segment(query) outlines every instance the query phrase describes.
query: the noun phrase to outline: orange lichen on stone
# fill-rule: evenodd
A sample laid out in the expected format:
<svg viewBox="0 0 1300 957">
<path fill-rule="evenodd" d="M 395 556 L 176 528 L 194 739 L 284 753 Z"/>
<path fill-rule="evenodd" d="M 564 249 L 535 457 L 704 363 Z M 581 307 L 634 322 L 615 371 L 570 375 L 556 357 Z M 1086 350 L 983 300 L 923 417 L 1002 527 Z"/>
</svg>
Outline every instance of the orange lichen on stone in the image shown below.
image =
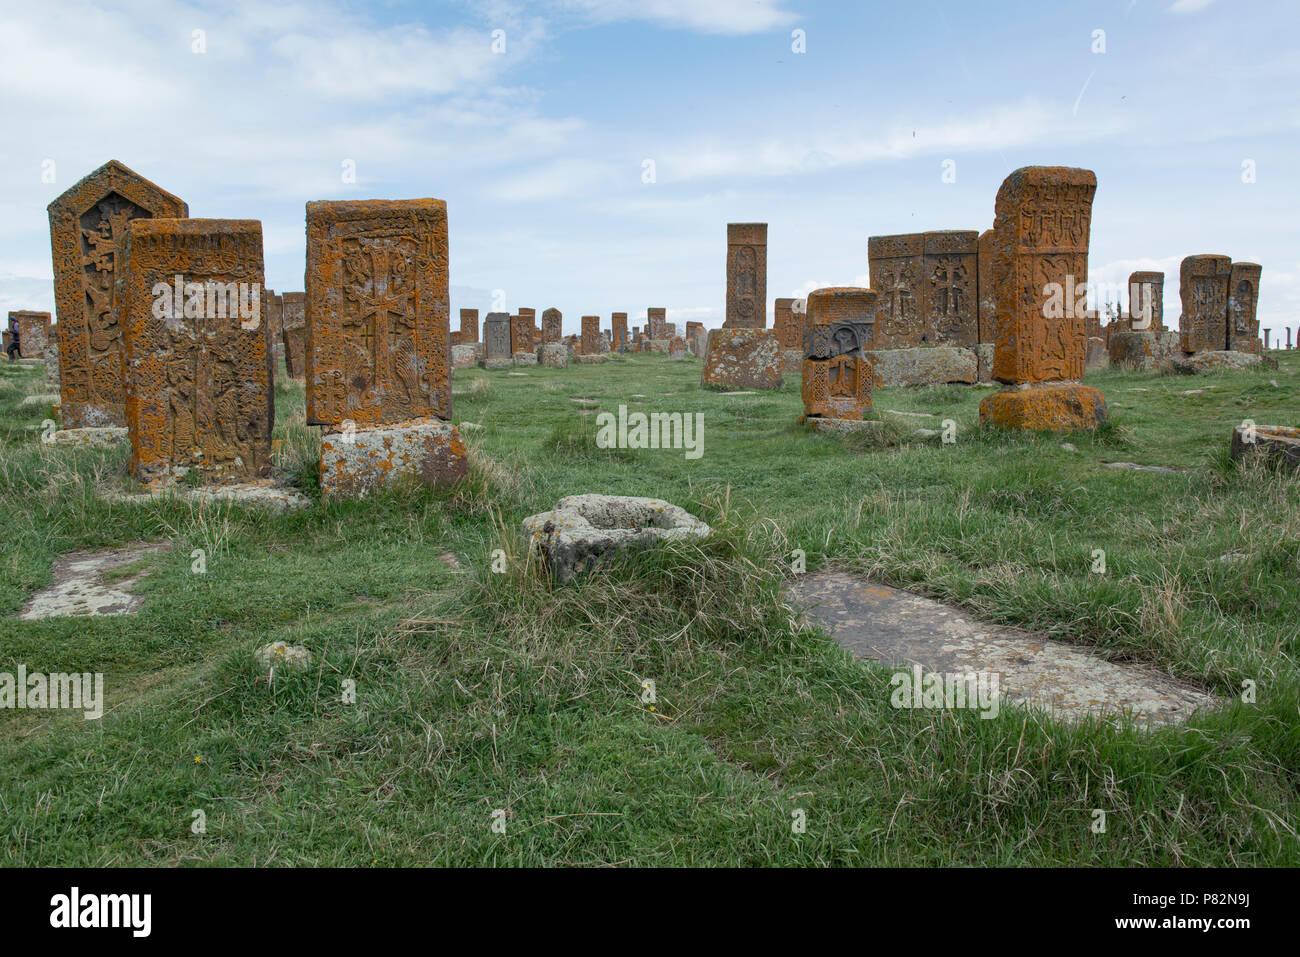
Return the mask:
<svg viewBox="0 0 1300 957">
<path fill-rule="evenodd" d="M 611 316 L 611 347 L 613 351 L 621 351 L 628 342 L 628 335 L 627 312 L 613 312 Z"/>
<path fill-rule="evenodd" d="M 1082 300 L 1087 281 L 1091 207 L 1096 188 L 1096 175 L 1089 170 L 1061 167 L 1025 167 L 1010 174 L 997 194 L 993 235 L 996 343 L 993 374 L 999 382 L 1014 383 L 1080 380 L 1084 376 L 1087 348 L 1087 317 Z"/>
<path fill-rule="evenodd" d="M 647 325 L 643 335 L 643 339 L 659 339 L 663 338 L 666 322 L 666 307 L 648 307 L 647 312 Z"/>
<path fill-rule="evenodd" d="M 434 416 L 445 420 L 451 417 L 447 224 L 445 202 L 434 199 L 313 202 L 307 204 L 306 376 L 308 421 L 335 430 L 350 422 L 358 429 Z"/>
<path fill-rule="evenodd" d="M 300 381 L 305 380 L 307 337 L 306 308 L 306 292 L 290 292 L 281 295 L 281 326 L 282 344 L 288 373 L 291 378 Z"/>
<path fill-rule="evenodd" d="M 533 316 L 521 313 L 510 317 L 510 334 L 512 354 L 525 353 L 532 353 L 536 350 L 534 322 Z"/>
<path fill-rule="evenodd" d="M 65 429 L 126 425 L 121 358 L 121 322 L 115 298 L 115 273 L 129 222 L 138 218 L 188 217 L 188 206 L 182 201 L 113 159 L 84 178 L 48 205 L 56 310 L 60 332 L 61 418 Z"/>
<path fill-rule="evenodd" d="M 561 342 L 563 336 L 562 329 L 562 312 L 556 308 L 552 307 L 545 310 L 542 315 L 543 344 L 557 344 Z"/>
<path fill-rule="evenodd" d="M 766 328 L 767 223 L 732 223 L 727 225 L 726 298 L 724 328 Z M 650 339 L 663 338 L 662 331 L 657 335 L 652 327 Z"/>
<path fill-rule="evenodd" d="M 840 419 L 860 420 L 871 407 L 873 369 L 866 353 L 873 343 L 877 308 L 877 294 L 869 289 L 854 287 L 827 287 L 810 292 L 805 303 L 807 323 L 803 336 L 802 384 L 801 389 L 805 418 L 826 417 Z"/>
<path fill-rule="evenodd" d="M 1185 257 L 1180 265 L 1180 294 L 1182 310 L 1179 325 L 1183 352 L 1221 351 L 1228 348 L 1228 303 L 1231 274 L 1231 258 L 1224 255 L 1202 254 Z"/>
<path fill-rule="evenodd" d="M 803 317 L 794 313 L 795 298 L 776 298 L 774 304 L 774 330 L 782 350 L 802 349 Z M 691 323 L 688 323 L 687 338 L 692 339 Z"/>
<path fill-rule="evenodd" d="M 17 333 L 19 345 L 18 352 L 19 358 L 42 358 L 51 340 L 51 317 L 49 313 L 25 310 L 8 312 L 8 323 L 10 328 Z"/>
<path fill-rule="evenodd" d="M 600 325 L 600 316 L 581 316 L 581 355 L 595 355 L 601 353 L 600 340 L 601 336 Z"/>
<path fill-rule="evenodd" d="M 460 328 L 451 334 L 451 345 L 473 345 L 479 341 L 479 309 L 463 308 L 459 311 L 460 321 Z"/>
<path fill-rule="evenodd" d="M 1230 273 L 1228 307 L 1228 349 L 1254 354 L 1262 354 L 1263 348 L 1259 333 L 1259 322 L 1257 316 L 1257 305 L 1262 268 L 1259 264 L 1244 262 L 1233 262 Z"/>
<path fill-rule="evenodd" d="M 208 480 L 227 482 L 266 476 L 270 471 L 273 389 L 268 326 L 260 313 L 264 278 L 261 223 L 254 220 L 233 220 L 136 218 L 129 223 L 117 270 L 117 297 L 122 327 L 126 422 L 132 449 L 132 470 L 143 483 L 170 478 L 195 470 Z"/>
<path fill-rule="evenodd" d="M 979 409 L 981 423 L 1003 428 L 1060 431 L 1093 429 L 1107 418 L 1106 402 L 1098 390 L 1082 384 L 1061 382 L 1035 384 L 1006 388 L 984 398 Z"/>
</svg>

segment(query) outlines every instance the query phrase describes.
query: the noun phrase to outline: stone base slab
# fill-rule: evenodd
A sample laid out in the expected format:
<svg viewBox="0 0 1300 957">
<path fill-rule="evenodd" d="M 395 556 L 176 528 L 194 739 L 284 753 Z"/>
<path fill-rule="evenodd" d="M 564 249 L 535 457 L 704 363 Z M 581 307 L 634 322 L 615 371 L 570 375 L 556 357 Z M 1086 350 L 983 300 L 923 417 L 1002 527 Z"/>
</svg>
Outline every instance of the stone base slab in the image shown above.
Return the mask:
<svg viewBox="0 0 1300 957">
<path fill-rule="evenodd" d="M 57 445 L 76 446 L 96 448 L 112 448 L 120 443 L 128 441 L 128 432 L 127 427 L 107 426 L 105 427 L 90 427 L 59 430 L 53 433 L 53 444 Z"/>
<path fill-rule="evenodd" d="M 604 354 L 594 354 L 590 355 L 584 354 L 575 354 L 574 359 L 580 364 L 599 364 L 608 361 L 608 356 Z"/>
<path fill-rule="evenodd" d="M 452 369 L 459 369 L 471 368 L 478 364 L 479 356 L 479 348 L 477 344 L 461 344 L 451 346 Z"/>
<path fill-rule="evenodd" d="M 1111 333 L 1108 349 L 1110 362 L 1120 368 L 1139 371 L 1150 371 L 1171 362 L 1180 350 L 1179 336 L 1178 332 L 1162 332 L 1150 330 L 1117 330 Z"/>
<path fill-rule="evenodd" d="M 538 355 L 534 352 L 518 352 L 513 354 L 512 359 L 513 366 L 536 366 L 538 363 Z"/>
<path fill-rule="evenodd" d="M 1053 431 L 1092 430 L 1107 419 L 1107 410 L 1104 398 L 1096 388 L 1073 382 L 1060 382 L 1009 386 L 984 398 L 979 407 L 981 423 L 1002 428 Z"/>
<path fill-rule="evenodd" d="M 1253 428 L 1253 437 L 1245 426 L 1238 426 L 1233 430 L 1230 449 L 1231 458 L 1237 460 L 1252 456 L 1260 456 L 1289 471 L 1300 471 L 1300 428 L 1278 426 L 1258 425 Z"/>
<path fill-rule="evenodd" d="M 979 374 L 976 352 L 970 348 L 947 346 L 933 346 L 883 350 L 873 350 L 866 352 L 874 370 L 874 386 L 879 387 L 897 387 L 954 383 L 973 384 L 977 382 Z"/>
<path fill-rule="evenodd" d="M 562 343 L 547 343 L 540 346 L 538 355 L 540 365 L 551 368 L 567 368 L 569 361 L 569 355 L 567 347 Z"/>
<path fill-rule="evenodd" d="M 413 478 L 427 485 L 437 485 L 463 478 L 468 472 L 467 452 L 459 432 L 449 423 L 436 419 L 424 419 L 391 425 L 345 432 L 322 432 L 321 441 L 320 479 L 322 494 L 329 496 L 361 496 L 373 489 L 383 487 L 403 479 Z"/>
<path fill-rule="evenodd" d="M 874 432 L 878 431 L 883 427 L 883 422 L 878 420 L 869 420 L 806 416 L 800 416 L 800 423 L 811 430 L 822 433 L 839 435 Z"/>
<path fill-rule="evenodd" d="M 783 383 L 782 373 L 783 359 L 778 339 L 773 331 L 764 329 L 742 328 L 724 328 L 710 331 L 701 381 L 703 387 L 780 390 Z"/>
<path fill-rule="evenodd" d="M 183 501 L 205 504 L 224 502 L 283 510 L 295 510 L 311 506 L 310 500 L 295 490 L 283 486 L 273 479 L 260 479 L 237 483 L 191 487 L 174 482 L 160 481 L 145 490 L 134 492 L 115 492 L 104 496 L 110 500 L 127 504 L 146 504 L 171 497 Z"/>
<path fill-rule="evenodd" d="M 1263 360 L 1261 355 L 1230 350 L 1202 352 L 1178 357 L 1173 360 L 1173 366 L 1179 372 L 1185 374 L 1199 374 L 1230 371 L 1239 371 L 1260 365 Z"/>
<path fill-rule="evenodd" d="M 482 367 L 486 370 L 498 370 L 509 369 L 513 367 L 514 363 L 512 357 L 491 357 L 482 360 Z"/>
</svg>

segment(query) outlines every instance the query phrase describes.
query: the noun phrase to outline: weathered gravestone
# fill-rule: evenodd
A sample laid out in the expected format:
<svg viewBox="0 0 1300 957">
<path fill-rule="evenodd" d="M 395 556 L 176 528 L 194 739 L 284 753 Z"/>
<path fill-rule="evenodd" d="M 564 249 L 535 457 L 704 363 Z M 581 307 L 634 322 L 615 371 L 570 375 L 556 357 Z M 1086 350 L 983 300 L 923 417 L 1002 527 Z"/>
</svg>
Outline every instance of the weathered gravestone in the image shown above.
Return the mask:
<svg viewBox="0 0 1300 957">
<path fill-rule="evenodd" d="M 56 312 L 60 329 L 61 419 L 65 429 L 125 426 L 126 419 L 121 360 L 121 324 L 115 300 L 115 273 L 129 222 L 138 218 L 188 217 L 187 204 L 114 160 L 100 167 L 59 196 L 48 207 L 53 262 Z"/>
<path fill-rule="evenodd" d="M 1180 269 L 1180 292 L 1182 312 L 1179 322 L 1182 351 L 1189 353 L 1224 350 L 1228 348 L 1227 322 L 1231 261 L 1229 256 L 1208 254 L 1188 256 L 1182 261 Z"/>
<path fill-rule="evenodd" d="M 666 322 L 666 307 L 648 307 L 647 312 L 647 324 L 644 330 L 644 337 L 652 340 L 663 338 Z"/>
<path fill-rule="evenodd" d="M 1228 305 L 1228 349 L 1249 353 L 1262 354 L 1257 308 L 1259 285 L 1262 268 L 1258 263 L 1235 262 L 1231 265 Z"/>
<path fill-rule="evenodd" d="M 802 393 L 805 419 L 834 419 L 859 421 L 871 407 L 873 372 L 867 353 L 874 340 L 877 297 L 873 290 L 851 287 L 829 287 L 812 291 L 806 299 L 807 321 L 803 334 Z"/>
<path fill-rule="evenodd" d="M 261 222 L 253 220 L 135 218 L 129 223 L 116 278 L 122 337 L 126 421 L 132 450 L 131 469 L 142 483 L 163 486 L 193 471 L 209 482 L 232 483 L 270 474 L 274 392 L 268 329 L 260 310 L 264 278 Z"/>
<path fill-rule="evenodd" d="M 622 351 L 628 343 L 628 336 L 627 313 L 623 312 L 613 312 L 611 316 L 611 346 L 614 351 Z"/>
<path fill-rule="evenodd" d="M 485 369 L 503 369 L 512 365 L 511 350 L 511 319 L 508 313 L 501 312 L 493 312 L 488 314 L 483 323 L 483 343 L 484 347 L 483 364 Z"/>
<path fill-rule="evenodd" d="M 322 427 L 321 488 L 326 495 L 356 495 L 406 476 L 430 485 L 458 479 L 467 473 L 466 447 L 451 420 L 447 217 L 445 203 L 434 198 L 396 201 L 310 202 L 307 206 L 307 291 L 309 323 L 307 357 L 307 421 Z"/>
<path fill-rule="evenodd" d="M 273 356 L 276 369 L 279 362 L 285 359 L 283 332 L 283 297 L 270 288 L 264 291 L 262 308 L 263 314 L 267 322 Z"/>
<path fill-rule="evenodd" d="M 869 267 L 872 287 L 881 298 L 876 342 L 879 349 L 894 349 L 930 345 L 975 346 L 979 340 L 978 233 L 974 231 L 949 230 L 869 238 Z"/>
<path fill-rule="evenodd" d="M 524 354 L 535 354 L 536 346 L 534 339 L 534 332 L 533 317 L 523 314 L 518 314 L 510 317 L 510 348 L 513 356 Z"/>
<path fill-rule="evenodd" d="M 767 223 L 731 223 L 727 225 L 726 298 L 724 328 L 766 328 L 766 289 Z"/>
<path fill-rule="evenodd" d="M 8 312 L 9 327 L 17 332 L 19 345 L 18 354 L 20 358 L 38 359 L 43 357 L 50 338 L 51 318 L 49 313 L 26 310 Z"/>
<path fill-rule="evenodd" d="M 307 329 L 305 292 L 282 293 L 281 315 L 283 345 L 287 371 L 290 377 L 300 381 L 304 380 L 306 372 Z"/>
<path fill-rule="evenodd" d="M 562 328 L 562 312 L 556 308 L 552 307 L 545 310 L 542 315 L 543 344 L 553 344 L 560 343 L 563 337 Z"/>
<path fill-rule="evenodd" d="M 602 346 L 606 342 L 600 329 L 600 316 L 581 316 L 581 335 L 579 352 L 576 357 L 579 362 L 586 364 L 597 363 L 606 361 L 606 357 L 603 353 Z"/>
<path fill-rule="evenodd" d="M 473 345 L 479 342 L 479 309 L 463 308 L 459 310 L 459 330 L 453 335 L 453 345 Z"/>
<path fill-rule="evenodd" d="M 1065 292 L 1086 288 L 1092 199 L 1096 190 L 1096 176 L 1089 170 L 1061 167 L 1024 167 L 1012 173 L 999 190 L 995 205 L 993 282 L 995 286 L 997 336 L 993 376 L 1007 387 L 980 402 L 980 421 L 1002 427 L 1053 430 L 1093 429 L 1106 418 L 1106 403 L 1098 391 L 1077 381 L 1084 375 L 1087 345 L 1087 316 Z"/>
</svg>

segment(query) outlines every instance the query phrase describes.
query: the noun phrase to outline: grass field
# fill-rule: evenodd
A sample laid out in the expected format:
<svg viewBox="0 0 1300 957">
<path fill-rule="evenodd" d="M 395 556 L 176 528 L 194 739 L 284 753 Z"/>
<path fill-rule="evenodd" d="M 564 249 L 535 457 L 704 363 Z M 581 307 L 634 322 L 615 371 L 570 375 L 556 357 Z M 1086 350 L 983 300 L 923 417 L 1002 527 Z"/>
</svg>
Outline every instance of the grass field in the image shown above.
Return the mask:
<svg viewBox="0 0 1300 957">
<path fill-rule="evenodd" d="M 1225 452 L 1235 424 L 1300 424 L 1300 353 L 1279 353 L 1280 369 L 1202 377 L 1110 372 L 1088 379 L 1106 395 L 1112 420 L 1093 436 L 982 433 L 976 409 L 987 388 L 877 389 L 880 438 L 856 443 L 801 431 L 797 375 L 778 393 L 730 396 L 700 390 L 698 362 L 632 355 L 601 366 L 455 373 L 455 415 L 473 449 L 472 478 L 453 490 L 399 489 L 361 501 L 319 502 L 301 386 L 279 385 L 276 428 L 285 475 L 317 501 L 302 513 L 278 514 L 227 506 L 109 504 L 96 490 L 124 483 L 127 454 L 44 446 L 36 429 L 52 410 L 19 402 L 44 390 L 38 369 L 0 363 L 0 671 L 104 672 L 108 707 L 98 722 L 67 712 L 0 710 L 0 863 L 20 865 L 1297 865 L 1300 855 L 1300 480 L 1230 463 Z M 838 565 L 1123 659 L 1142 660 L 1226 697 L 1223 708 L 1155 733 L 1095 722 L 1069 726 L 1017 707 L 985 721 L 972 711 L 899 711 L 889 707 L 889 671 L 853 660 L 782 599 L 794 549 L 805 550 L 809 568 Z M 718 529 L 714 538 L 608 566 L 556 589 L 520 549 L 519 519 L 580 491 L 659 496 L 690 509 Z M 144 607 L 133 617 L 14 619 L 65 551 L 165 540 L 173 545 L 140 586 Z M 704 451 L 599 449 L 594 410 L 703 413 Z M 313 666 L 267 677 L 252 652 L 276 639 L 307 646 Z M 954 445 L 911 433 L 955 421 Z M 1177 474 L 1106 468 L 1114 460 L 1168 466 Z M 654 710 L 639 697 L 645 679 L 657 686 Z M 1097 548 L 1106 550 L 1107 574 L 1090 571 Z M 492 573 L 493 550 L 506 552 L 506 572 Z M 192 550 L 204 550 L 206 572 L 192 572 Z M 191 833 L 196 809 L 206 814 L 206 834 Z M 342 702 L 343 681 L 355 681 L 356 703 Z M 1105 833 L 1092 832 L 1096 808 L 1106 811 Z M 932 413 L 936 419 L 890 415 L 884 409 Z"/>
</svg>

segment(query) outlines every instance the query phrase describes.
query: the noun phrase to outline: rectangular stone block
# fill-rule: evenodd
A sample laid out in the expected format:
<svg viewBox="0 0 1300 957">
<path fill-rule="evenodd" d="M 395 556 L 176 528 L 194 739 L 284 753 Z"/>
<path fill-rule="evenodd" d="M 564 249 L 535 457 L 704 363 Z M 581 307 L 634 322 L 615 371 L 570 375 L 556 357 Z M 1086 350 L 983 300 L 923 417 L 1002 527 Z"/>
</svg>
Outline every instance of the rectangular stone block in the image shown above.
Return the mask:
<svg viewBox="0 0 1300 957">
<path fill-rule="evenodd" d="M 621 351 L 629 342 L 628 335 L 627 314 L 623 312 L 616 312 L 611 314 L 611 346 L 614 351 Z"/>
<path fill-rule="evenodd" d="M 878 300 L 874 290 L 855 287 L 828 287 L 812 291 L 805 301 L 807 323 L 803 328 L 803 354 L 801 388 L 805 417 L 827 417 L 843 419 L 860 419 L 871 406 L 873 371 L 867 352 L 874 340 Z"/>
<path fill-rule="evenodd" d="M 270 472 L 274 398 L 268 326 L 260 312 L 264 277 L 261 223 L 249 220 L 135 218 L 128 227 L 117 270 L 117 297 L 122 328 L 126 422 L 132 449 L 131 470 L 143 482 L 153 482 L 197 470 L 204 479 L 225 482 L 264 477 Z"/>
<path fill-rule="evenodd" d="M 542 328 L 543 332 L 542 339 L 543 344 L 553 344 L 560 343 L 562 339 L 562 313 L 557 309 L 552 307 L 544 311 L 542 315 Z"/>
<path fill-rule="evenodd" d="M 20 358 L 42 358 L 50 339 L 51 315 L 47 312 L 21 310 L 8 312 L 8 324 L 17 336 L 19 345 L 18 354 Z"/>
<path fill-rule="evenodd" d="M 872 287 L 881 296 L 880 319 L 876 338 L 882 348 L 903 348 L 913 346 L 943 344 L 973 346 L 979 340 L 978 232 L 951 230 L 869 238 L 869 267 Z"/>
<path fill-rule="evenodd" d="M 348 422 L 360 429 L 432 417 L 451 418 L 447 217 L 444 201 L 425 198 L 412 200 L 311 202 L 307 206 L 307 421 L 333 431 Z"/>
<path fill-rule="evenodd" d="M 727 286 L 724 328 L 766 328 L 767 223 L 729 223 L 727 227 L 727 239 L 726 280 Z"/>
<path fill-rule="evenodd" d="M 1263 349 L 1259 334 L 1259 324 L 1257 316 L 1257 304 L 1262 267 L 1258 264 L 1243 262 L 1234 262 L 1231 267 L 1228 304 L 1229 326 L 1229 349 L 1254 354 L 1262 354 Z"/>
<path fill-rule="evenodd" d="M 518 314 L 510 317 L 510 337 L 512 354 L 535 352 L 537 344 L 534 340 L 534 325 L 532 316 L 522 314 Z"/>
<path fill-rule="evenodd" d="M 980 343 L 993 344 L 996 340 L 996 299 L 993 281 L 993 261 L 994 255 L 993 230 L 989 229 L 980 234 L 977 243 L 977 275 L 979 299 L 979 313 L 978 318 Z"/>
<path fill-rule="evenodd" d="M 777 298 L 774 302 L 774 330 L 783 350 L 801 348 L 803 330 L 802 316 L 796 315 L 793 308 L 796 300 L 792 298 Z"/>
<path fill-rule="evenodd" d="M 306 304 L 306 292 L 292 292 L 281 294 L 281 328 L 283 349 L 287 372 L 291 378 L 301 381 L 305 379 L 307 339 Z"/>
<path fill-rule="evenodd" d="M 1229 256 L 1208 254 L 1189 256 L 1183 259 L 1180 268 L 1180 294 L 1182 310 L 1179 324 L 1183 352 L 1221 351 L 1228 349 L 1228 303 L 1231 274 L 1231 261 Z"/>
<path fill-rule="evenodd" d="M 510 316 L 503 312 L 488 313 L 483 325 L 483 354 L 485 359 L 504 359 L 509 360 L 511 356 L 511 341 Z"/>
<path fill-rule="evenodd" d="M 581 354 L 586 355 L 600 354 L 601 350 L 600 345 L 601 332 L 599 326 L 600 316 L 581 316 Z"/>
<path fill-rule="evenodd" d="M 666 307 L 648 307 L 647 312 L 647 323 L 643 334 L 646 339 L 662 339 L 666 323 Z"/>
<path fill-rule="evenodd" d="M 137 218 L 168 218 L 189 216 L 187 204 L 116 161 L 110 161 L 61 194 L 48 206 L 54 275 L 56 313 L 61 334 L 61 418 L 65 429 L 125 426 L 125 407 L 121 358 L 121 323 L 115 299 L 115 274 L 128 223 Z"/>
<path fill-rule="evenodd" d="M 1128 281 L 1129 299 L 1128 315 L 1115 324 L 1116 328 L 1111 332 L 1122 331 L 1141 331 L 1155 333 L 1164 332 L 1163 313 L 1164 273 L 1157 271 L 1140 271 L 1131 273 Z"/>
<path fill-rule="evenodd" d="M 995 204 L 993 279 L 996 299 L 994 378 L 1005 383 L 1025 383 L 1080 379 L 1084 376 L 1087 346 L 1087 313 L 1078 306 L 1087 282 L 1091 210 L 1097 179 L 1090 170 L 1061 167 L 1024 167 L 1012 173 L 1001 186 Z"/>
<path fill-rule="evenodd" d="M 460 327 L 455 338 L 454 344 L 468 345 L 478 343 L 479 339 L 479 309 L 462 308 L 459 312 Z"/>
</svg>

